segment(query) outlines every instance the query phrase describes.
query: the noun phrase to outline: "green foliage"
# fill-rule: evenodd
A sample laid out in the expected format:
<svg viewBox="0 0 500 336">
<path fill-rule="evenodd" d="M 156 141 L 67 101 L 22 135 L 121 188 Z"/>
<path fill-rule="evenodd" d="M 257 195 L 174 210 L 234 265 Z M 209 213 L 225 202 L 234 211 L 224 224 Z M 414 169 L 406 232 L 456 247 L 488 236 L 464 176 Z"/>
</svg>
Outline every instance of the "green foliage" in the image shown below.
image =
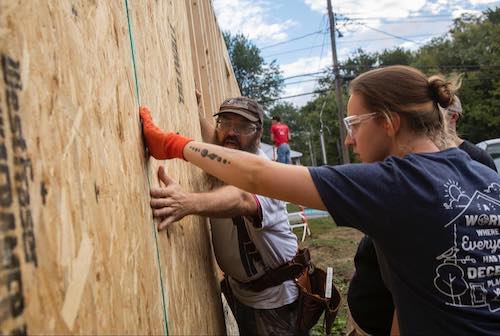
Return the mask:
<svg viewBox="0 0 500 336">
<path fill-rule="evenodd" d="M 396 49 L 389 50 L 385 49 L 382 53 L 377 54 L 378 62 L 380 66 L 399 65 L 407 65 L 411 64 L 414 59 L 414 56 L 412 52 L 408 50 L 405 50 L 399 47 L 394 48 Z"/>
<path fill-rule="evenodd" d="M 500 113 L 498 109 L 500 103 L 500 8 L 493 10 L 486 10 L 480 18 L 466 13 L 460 18 L 456 19 L 448 36 L 434 40 L 419 50 L 412 65 L 420 68 L 428 75 L 440 73 L 448 77 L 455 77 L 458 73 L 463 75 L 462 85 L 457 94 L 460 98 L 464 112 L 464 116 L 458 123 L 459 134 L 473 142 L 478 142 L 486 139 L 500 137 Z"/>
<path fill-rule="evenodd" d="M 376 65 L 377 61 L 377 54 L 368 54 L 362 50 L 364 49 L 359 48 L 355 53 L 353 57 L 349 57 L 344 63 L 342 67 L 342 74 L 346 79 L 350 79 L 355 77 L 358 75 L 371 69 Z"/>
<path fill-rule="evenodd" d="M 306 140 L 310 139 L 313 151 L 314 160 L 317 165 L 323 164 L 320 141 L 320 132 L 321 128 L 320 117 L 320 113 L 323 107 L 323 112 L 321 116 L 323 123 L 323 133 L 328 164 L 336 164 L 340 163 L 339 156 L 339 146 L 341 146 L 339 138 L 339 128 L 337 107 L 337 103 L 334 98 L 334 91 L 330 91 L 330 94 L 321 94 L 315 99 L 309 102 L 301 108 L 300 113 L 302 117 L 303 138 L 300 147 L 303 151 L 305 159 L 304 163 L 310 163 L 310 155 L 307 142 Z"/>
<path fill-rule="evenodd" d="M 347 102 L 349 81 L 364 72 L 377 67 L 399 64 L 410 65 L 418 68 L 428 75 L 441 74 L 447 77 L 455 77 L 462 73 L 462 85 L 458 93 L 464 109 L 464 115 L 459 122 L 458 131 L 465 138 L 473 142 L 500 137 L 500 8 L 487 10 L 479 17 L 467 14 L 455 20 L 453 26 L 447 35 L 432 40 L 414 52 L 400 48 L 396 48 L 376 53 L 368 53 L 360 48 L 340 66 L 340 73 L 343 79 L 343 105 Z M 307 165 L 318 165 L 323 164 L 320 143 L 320 124 L 319 115 L 324 102 L 326 102 L 322 116 L 325 143 L 328 164 L 339 164 L 339 125 L 333 72 L 330 67 L 325 76 L 318 81 L 319 92 L 315 98 L 299 109 L 290 103 L 270 103 L 269 100 L 278 97 L 283 87 L 283 79 L 276 63 L 265 64 L 257 47 L 242 35 L 233 36 L 224 34 L 235 73 L 243 95 L 255 98 L 266 107 L 269 115 L 279 115 L 283 121 L 289 125 L 292 135 L 291 148 L 303 153 L 302 164 Z M 264 142 L 270 143 L 270 120 L 265 120 Z"/>
<path fill-rule="evenodd" d="M 281 71 L 278 64 L 274 60 L 269 64 L 265 63 L 263 58 L 260 55 L 260 50 L 248 38 L 241 34 L 233 35 L 226 32 L 223 35 L 231 61 L 237 82 L 238 82 L 242 95 L 253 98 L 266 108 L 272 105 L 272 99 L 278 97 L 282 91 L 283 85 L 283 79 Z"/>
<path fill-rule="evenodd" d="M 336 100 L 326 95 L 321 95 L 309 102 L 299 110 L 292 104 L 285 102 L 277 103 L 270 111 L 270 115 L 278 115 L 289 127 L 292 135 L 290 143 L 292 149 L 304 153 L 301 162 L 305 165 L 318 165 L 322 164 L 322 155 L 320 145 L 320 132 L 321 127 L 320 118 L 320 113 L 324 102 L 325 104 L 322 115 L 324 137 L 327 156 L 327 162 L 330 164 L 337 164 L 339 160 L 337 147 L 339 134 L 338 122 L 336 117 L 337 111 Z M 268 133 L 263 136 L 264 142 L 270 141 Z"/>
<path fill-rule="evenodd" d="M 347 94 L 349 81 L 364 72 L 377 67 L 400 64 L 413 66 L 420 69 L 429 76 L 439 74 L 449 79 L 457 78 L 460 73 L 463 79 L 461 87 L 457 94 L 461 98 L 464 114 L 458 124 L 458 132 L 465 138 L 476 143 L 486 139 L 500 137 L 500 18 L 500 8 L 485 11 L 480 17 L 466 14 L 454 21 L 454 25 L 446 36 L 435 38 L 414 52 L 400 48 L 385 50 L 379 53 L 367 53 L 360 48 L 341 65 L 340 69 L 344 84 L 343 89 L 345 95 Z M 298 113 L 308 115 L 301 117 L 310 123 L 317 131 L 319 122 L 313 120 L 318 115 L 322 102 L 329 93 L 334 94 L 334 77 L 331 67 L 326 76 L 319 80 L 319 85 L 322 90 L 331 90 L 326 93 L 320 95 L 301 109 Z M 328 107 L 329 113 L 323 115 L 332 119 L 326 121 L 331 127 L 332 135 L 338 136 L 337 112 L 335 103 Z M 335 159 L 338 155 L 335 140 L 332 136 L 327 147 L 329 163 L 336 163 Z M 314 145 L 319 159 L 319 141 Z M 309 164 L 308 160 L 302 161 Z"/>
</svg>

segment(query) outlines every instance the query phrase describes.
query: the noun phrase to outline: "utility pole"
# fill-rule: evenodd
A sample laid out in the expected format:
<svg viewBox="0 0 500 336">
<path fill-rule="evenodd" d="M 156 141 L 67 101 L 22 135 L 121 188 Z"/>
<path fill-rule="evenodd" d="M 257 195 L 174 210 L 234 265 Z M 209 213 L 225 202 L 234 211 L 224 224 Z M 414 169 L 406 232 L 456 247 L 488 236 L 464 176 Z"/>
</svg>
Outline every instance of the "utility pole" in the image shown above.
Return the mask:
<svg viewBox="0 0 500 336">
<path fill-rule="evenodd" d="M 311 139 L 312 131 L 312 127 L 310 124 L 310 132 L 308 132 L 308 143 L 310 154 L 311 164 L 312 166 L 316 166 L 316 161 L 314 155 L 312 144 L 312 137 Z"/>
<path fill-rule="evenodd" d="M 325 144 L 324 139 L 323 126 L 322 115 L 324 108 L 326 104 L 326 99 L 323 104 L 319 115 L 320 117 L 320 141 L 322 153 L 323 160 L 323 164 L 326 165 L 327 165 L 327 160 Z"/>
<path fill-rule="evenodd" d="M 341 80 L 339 72 L 339 67 L 337 58 L 336 45 L 335 19 L 333 14 L 331 0 L 327 0 L 327 5 L 330 27 L 331 46 L 332 50 L 333 66 L 333 71 L 335 78 L 335 84 L 337 107 L 338 111 L 339 129 L 339 143 L 342 150 L 339 155 L 342 159 L 342 163 L 346 164 L 350 162 L 348 149 L 343 143 L 346 136 L 345 131 L 343 124 L 344 113 L 343 110 L 343 102 L 341 88 L 342 90 Z"/>
</svg>

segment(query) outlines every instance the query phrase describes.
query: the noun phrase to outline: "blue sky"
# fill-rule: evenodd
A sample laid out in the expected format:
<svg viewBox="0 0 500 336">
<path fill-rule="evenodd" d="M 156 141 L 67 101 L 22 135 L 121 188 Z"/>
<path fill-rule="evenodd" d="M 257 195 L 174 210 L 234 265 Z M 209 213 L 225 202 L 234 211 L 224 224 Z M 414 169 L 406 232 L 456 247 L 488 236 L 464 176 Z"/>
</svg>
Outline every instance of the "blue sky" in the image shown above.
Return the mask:
<svg viewBox="0 0 500 336">
<path fill-rule="evenodd" d="M 331 65 L 332 58 L 326 13 L 326 0 L 212 0 L 221 30 L 233 33 L 243 33 L 253 41 L 262 50 L 261 54 L 268 63 L 275 59 L 284 73 L 284 78 L 293 77 L 287 80 L 283 96 L 295 95 L 313 91 L 315 86 L 314 76 L 294 77 L 300 75 L 322 71 L 325 66 Z M 337 53 L 340 61 L 351 55 L 359 48 L 369 52 L 380 51 L 398 46 L 408 49 L 416 49 L 431 39 L 445 34 L 451 26 L 453 19 L 465 12 L 479 13 L 487 8 L 495 8 L 500 6 L 500 1 L 484 0 L 407 0 L 403 1 L 387 0 L 332 0 L 333 9 L 338 19 L 337 27 L 344 37 L 337 38 Z M 300 106 L 304 104 L 313 97 L 308 95 L 286 100 Z M 309 36 L 293 40 L 304 35 Z"/>
</svg>

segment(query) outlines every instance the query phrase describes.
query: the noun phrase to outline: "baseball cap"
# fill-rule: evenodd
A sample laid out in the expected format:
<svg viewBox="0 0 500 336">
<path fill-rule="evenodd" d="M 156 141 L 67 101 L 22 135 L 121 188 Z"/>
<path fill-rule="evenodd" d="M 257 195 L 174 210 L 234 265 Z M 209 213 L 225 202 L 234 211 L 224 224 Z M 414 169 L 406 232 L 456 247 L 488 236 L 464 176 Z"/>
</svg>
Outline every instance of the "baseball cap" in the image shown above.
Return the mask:
<svg viewBox="0 0 500 336">
<path fill-rule="evenodd" d="M 456 95 L 453 97 L 453 101 L 446 109 L 447 111 L 453 113 L 463 114 L 462 106 L 460 101 L 458 97 Z"/>
<path fill-rule="evenodd" d="M 252 99 L 245 97 L 236 97 L 234 98 L 230 98 L 225 100 L 221 105 L 218 112 L 213 116 L 216 116 L 225 113 L 232 113 L 240 115 L 253 122 L 258 122 L 263 125 L 263 109 L 257 102 Z"/>
</svg>

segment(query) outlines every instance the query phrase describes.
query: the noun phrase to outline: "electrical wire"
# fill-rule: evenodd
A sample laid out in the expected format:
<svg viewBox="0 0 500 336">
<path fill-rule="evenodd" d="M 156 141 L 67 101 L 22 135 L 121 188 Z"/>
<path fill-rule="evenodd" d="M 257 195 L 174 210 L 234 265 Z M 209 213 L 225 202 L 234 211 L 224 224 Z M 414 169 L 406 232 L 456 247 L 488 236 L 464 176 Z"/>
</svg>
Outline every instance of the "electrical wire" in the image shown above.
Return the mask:
<svg viewBox="0 0 500 336">
<path fill-rule="evenodd" d="M 313 45 L 309 47 L 294 49 L 263 56 L 264 58 L 268 58 L 284 54 L 287 54 L 311 49 L 322 47 L 325 45 L 323 44 L 316 44 L 318 45 Z M 370 42 L 374 41 L 391 40 L 395 38 L 393 37 L 388 37 L 384 38 L 365 39 L 357 40 L 348 40 L 340 39 L 336 42 L 339 44 L 357 43 L 362 42 Z M 420 34 L 418 35 L 414 35 L 404 36 L 402 37 L 411 38 L 437 36 L 442 35 L 440 34 Z"/>
<path fill-rule="evenodd" d="M 422 66 L 412 66 L 419 69 L 454 69 L 461 70 L 474 69 L 478 69 L 475 71 L 488 70 L 500 70 L 500 64 L 482 64 L 478 65 L 444 65 Z M 322 74 L 329 71 L 327 69 L 320 71 L 300 74 L 286 77 L 282 79 L 285 80 L 302 77 L 312 76 Z M 339 65 L 339 68 L 341 69 L 352 68 L 345 65 Z M 373 69 L 378 68 L 381 66 L 371 66 L 367 69 Z"/>
<path fill-rule="evenodd" d="M 309 95 L 316 94 L 324 93 L 332 90 L 330 89 L 323 89 L 321 90 L 317 90 L 304 93 L 287 96 L 279 97 L 266 100 L 265 101 L 265 102 L 269 102 L 286 99 L 292 98 Z M 476 78 L 464 78 L 461 80 L 465 82 L 470 81 L 481 81 L 496 80 L 500 80 L 500 76 L 496 77 L 492 77 Z M 295 83 L 293 84 L 298 84 L 299 82 Z"/>
<path fill-rule="evenodd" d="M 416 23 L 425 23 L 444 22 L 450 22 L 450 20 L 443 20 L 445 19 L 439 20 L 395 20 L 387 21 L 384 19 L 373 19 L 382 21 L 384 25 L 391 24 L 399 24 L 403 23 L 407 24 Z M 349 19 L 339 19 L 340 22 L 361 21 L 365 21 L 372 20 L 369 18 L 363 19 L 351 18 Z M 389 20 L 391 19 L 386 19 Z"/>
<path fill-rule="evenodd" d="M 318 90 L 305 93 L 281 97 L 265 100 L 265 102 L 270 102 L 285 99 L 293 98 L 307 95 L 323 93 L 324 93 L 331 90 L 329 89 L 326 89 L 322 90 Z"/>
<path fill-rule="evenodd" d="M 322 74 L 328 71 L 326 70 L 322 70 L 322 71 L 307 73 L 302 74 L 298 75 L 295 75 L 283 78 L 283 80 L 286 80 L 296 78 L 310 76 L 315 75 Z"/>
<path fill-rule="evenodd" d="M 417 44 L 421 44 L 421 42 L 419 42 L 409 39 L 393 34 L 370 26 L 365 23 L 361 22 L 356 24 L 362 25 L 370 29 L 375 31 L 392 37 L 398 39 L 409 42 Z"/>
<path fill-rule="evenodd" d="M 265 46 L 259 49 L 262 50 L 280 45 L 295 41 L 301 39 L 317 34 L 324 33 L 322 30 L 320 30 L 310 33 L 294 38 L 280 42 L 270 45 Z"/>
</svg>

